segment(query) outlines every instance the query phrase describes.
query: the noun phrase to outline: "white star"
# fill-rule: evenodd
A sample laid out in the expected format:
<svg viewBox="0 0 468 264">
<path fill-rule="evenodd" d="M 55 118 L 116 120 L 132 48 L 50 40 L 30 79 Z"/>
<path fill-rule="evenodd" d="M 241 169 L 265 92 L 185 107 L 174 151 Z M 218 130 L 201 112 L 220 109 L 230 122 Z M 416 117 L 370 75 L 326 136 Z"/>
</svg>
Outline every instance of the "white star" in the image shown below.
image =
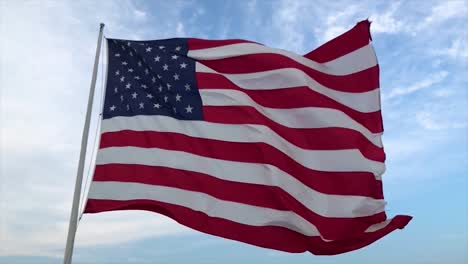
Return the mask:
<svg viewBox="0 0 468 264">
<path fill-rule="evenodd" d="M 140 80 L 140 77 L 139 76 L 135 76 L 134 79 L 139 80 Z"/>
<path fill-rule="evenodd" d="M 161 50 L 165 48 L 165 46 L 161 46 L 163 45 L 159 46 L 159 50 L 160 48 Z"/>
<path fill-rule="evenodd" d="M 180 56 L 177 55 L 172 55 L 172 59 L 175 60 Z"/>
<path fill-rule="evenodd" d="M 154 83 L 156 82 L 156 78 L 154 76 L 152 79 L 153 84 Z"/>
<path fill-rule="evenodd" d="M 146 52 L 151 52 L 152 48 L 153 47 L 147 47 L 146 50 Z"/>
<path fill-rule="evenodd" d="M 147 94 L 147 96 L 145 97 L 152 99 L 153 97 L 153 95 L 151 94 Z"/>
<path fill-rule="evenodd" d="M 159 92 L 162 92 L 163 87 L 160 85 L 158 88 Z"/>
<path fill-rule="evenodd" d="M 142 66 L 142 62 L 140 61 L 138 61 L 138 66 L 142 67 L 140 66 Z"/>
<path fill-rule="evenodd" d="M 166 71 L 168 70 L 168 65 L 166 64 L 163 65 L 163 70 Z"/>
<path fill-rule="evenodd" d="M 179 47 L 178 45 L 175 49 L 175 51 L 180 51 L 181 49 L 180 45 Z"/>
<path fill-rule="evenodd" d="M 131 83 L 127 83 L 126 85 L 126 89 L 130 89 L 131 87 Z"/>
<path fill-rule="evenodd" d="M 156 56 L 155 58 L 154 56 L 154 61 L 157 62 L 161 61 L 160 60 L 160 56 Z"/>
<path fill-rule="evenodd" d="M 128 72 L 133 72 L 134 71 L 131 67 L 130 69 L 129 67 Z"/>
<path fill-rule="evenodd" d="M 125 65 L 129 64 L 125 61 L 124 61 L 120 64 Z"/>
<path fill-rule="evenodd" d="M 179 75 L 177 73 L 173 75 L 173 76 L 175 80 L 179 80 Z"/>
<path fill-rule="evenodd" d="M 184 68 L 186 68 L 187 64 L 185 62 L 181 64 L 180 65 L 181 69 Z"/>
<path fill-rule="evenodd" d="M 136 99 L 138 94 L 135 92 L 132 94 L 132 98 L 135 99 Z"/>
<path fill-rule="evenodd" d="M 181 97 L 178 93 L 176 96 L 176 101 L 182 101 L 180 100 L 182 96 Z"/>
<path fill-rule="evenodd" d="M 167 104 L 168 100 L 168 97 L 166 96 L 164 96 L 164 100 Z"/>
<path fill-rule="evenodd" d="M 123 75 L 120 79 L 121 82 L 124 82 L 125 78 Z"/>
<path fill-rule="evenodd" d="M 110 111 L 114 111 L 116 108 L 115 104 L 114 106 L 113 104 L 110 108 Z"/>
<path fill-rule="evenodd" d="M 120 71 L 118 69 L 115 73 L 115 75 L 120 75 Z"/>
<path fill-rule="evenodd" d="M 184 86 L 186 91 L 190 91 L 191 89 L 190 84 L 187 84 Z"/>
<path fill-rule="evenodd" d="M 121 54 L 117 53 L 116 52 L 115 57 L 120 57 L 120 55 Z"/>
<path fill-rule="evenodd" d="M 154 108 L 158 108 L 159 109 L 160 108 L 160 104 L 158 103 L 154 104 L 153 103 Z"/>
<path fill-rule="evenodd" d="M 171 86 L 168 82 L 166 85 L 167 85 L 167 89 L 170 90 Z"/>
<path fill-rule="evenodd" d="M 189 104 L 185 109 L 186 109 L 186 113 L 192 113 L 193 107 L 192 108 Z"/>
<path fill-rule="evenodd" d="M 142 102 L 140 103 L 139 104 L 139 108 L 142 109 L 144 108 L 144 103 Z"/>
</svg>

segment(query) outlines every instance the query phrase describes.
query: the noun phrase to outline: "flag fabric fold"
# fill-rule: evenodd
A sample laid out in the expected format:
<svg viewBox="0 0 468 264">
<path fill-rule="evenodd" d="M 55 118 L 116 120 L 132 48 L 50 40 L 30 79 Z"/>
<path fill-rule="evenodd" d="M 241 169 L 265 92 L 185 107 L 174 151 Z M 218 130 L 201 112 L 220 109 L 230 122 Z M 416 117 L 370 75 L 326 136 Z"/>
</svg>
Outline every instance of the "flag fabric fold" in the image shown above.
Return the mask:
<svg viewBox="0 0 468 264">
<path fill-rule="evenodd" d="M 320 255 L 338 254 L 361 248 L 406 225 L 412 217 L 403 215 L 386 218 L 381 176 L 385 170 L 385 154 L 381 139 L 383 125 L 380 106 L 379 67 L 370 39 L 370 21 L 360 22 L 352 29 L 304 56 L 245 40 L 170 39 L 147 41 L 108 39 L 108 70 L 101 129 L 101 140 L 96 160 L 96 166 L 84 213 L 94 213 L 116 210 L 147 210 L 165 215 L 184 225 L 202 232 L 267 248 L 290 252 L 310 252 Z"/>
</svg>

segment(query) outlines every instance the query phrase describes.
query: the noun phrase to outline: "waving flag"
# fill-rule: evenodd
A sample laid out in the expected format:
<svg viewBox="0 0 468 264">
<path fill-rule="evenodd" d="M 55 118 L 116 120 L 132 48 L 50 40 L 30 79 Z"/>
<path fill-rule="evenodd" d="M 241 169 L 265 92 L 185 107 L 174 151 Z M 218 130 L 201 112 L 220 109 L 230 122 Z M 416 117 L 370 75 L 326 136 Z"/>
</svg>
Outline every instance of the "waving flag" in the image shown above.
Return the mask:
<svg viewBox="0 0 468 264">
<path fill-rule="evenodd" d="M 409 216 L 386 217 L 381 178 L 385 168 L 385 156 L 381 140 L 383 129 L 380 105 L 379 69 L 374 51 L 371 45 L 368 21 L 362 21 L 349 31 L 304 56 L 243 40 L 172 39 L 148 41 L 108 39 L 108 68 L 100 146 L 97 156 L 95 172 L 89 193 L 85 213 L 93 213 L 115 210 L 147 210 L 166 215 L 184 225 L 203 232 L 263 247 L 292 252 L 310 251 L 315 254 L 337 254 L 366 246 L 396 229 L 404 227 L 410 220 Z"/>
</svg>

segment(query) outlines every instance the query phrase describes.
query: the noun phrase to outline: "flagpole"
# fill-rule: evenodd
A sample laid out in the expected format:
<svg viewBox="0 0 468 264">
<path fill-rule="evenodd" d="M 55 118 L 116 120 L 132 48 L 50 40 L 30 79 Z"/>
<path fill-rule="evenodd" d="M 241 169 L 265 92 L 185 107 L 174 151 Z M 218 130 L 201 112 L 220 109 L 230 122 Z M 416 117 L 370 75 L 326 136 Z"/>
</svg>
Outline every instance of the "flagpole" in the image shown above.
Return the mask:
<svg viewBox="0 0 468 264">
<path fill-rule="evenodd" d="M 82 185 L 82 180 L 83 176 L 85 159 L 86 153 L 90 123 L 93 101 L 95 91 L 95 87 L 97 76 L 98 66 L 104 25 L 105 24 L 101 23 L 99 33 L 96 51 L 89 96 L 85 122 L 82 135 L 81 146 L 79 161 L 74 192 L 73 202 L 72 207 L 67 238 L 66 246 L 64 256 L 64 264 L 71 264 L 74 243 L 77 226 L 78 218 L 79 204 Z"/>
</svg>

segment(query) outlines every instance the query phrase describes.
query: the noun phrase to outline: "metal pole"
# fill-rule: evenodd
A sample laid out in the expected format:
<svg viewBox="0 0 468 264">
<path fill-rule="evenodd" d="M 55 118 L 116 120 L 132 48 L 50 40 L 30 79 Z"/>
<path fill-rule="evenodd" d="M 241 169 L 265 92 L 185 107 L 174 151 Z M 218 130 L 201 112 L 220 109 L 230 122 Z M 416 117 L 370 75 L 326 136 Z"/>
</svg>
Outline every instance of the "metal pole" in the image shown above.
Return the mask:
<svg viewBox="0 0 468 264">
<path fill-rule="evenodd" d="M 77 226 L 78 219 L 79 203 L 82 185 L 82 179 L 83 175 L 86 152 L 92 108 L 95 89 L 101 45 L 103 31 L 104 27 L 104 23 L 100 23 L 100 28 L 97 45 L 93 71 L 88 102 L 85 123 L 82 135 L 80 155 L 77 173 L 72 207 L 69 226 L 66 245 L 64 256 L 64 264 L 71 264 L 74 243 Z"/>
</svg>

